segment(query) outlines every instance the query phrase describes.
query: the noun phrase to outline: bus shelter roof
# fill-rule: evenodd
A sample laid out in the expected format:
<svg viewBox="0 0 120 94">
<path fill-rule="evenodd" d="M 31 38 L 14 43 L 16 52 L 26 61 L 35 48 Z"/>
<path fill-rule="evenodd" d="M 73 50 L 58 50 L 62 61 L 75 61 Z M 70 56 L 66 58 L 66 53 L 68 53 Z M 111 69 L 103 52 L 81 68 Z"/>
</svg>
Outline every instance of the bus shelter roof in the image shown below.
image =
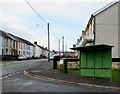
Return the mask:
<svg viewBox="0 0 120 94">
<path fill-rule="evenodd" d="M 105 49 L 112 48 L 114 46 L 103 44 L 99 44 L 95 45 L 83 46 L 71 48 L 69 49 L 76 50 L 87 50 L 85 51 L 92 50 L 96 50 Z"/>
</svg>

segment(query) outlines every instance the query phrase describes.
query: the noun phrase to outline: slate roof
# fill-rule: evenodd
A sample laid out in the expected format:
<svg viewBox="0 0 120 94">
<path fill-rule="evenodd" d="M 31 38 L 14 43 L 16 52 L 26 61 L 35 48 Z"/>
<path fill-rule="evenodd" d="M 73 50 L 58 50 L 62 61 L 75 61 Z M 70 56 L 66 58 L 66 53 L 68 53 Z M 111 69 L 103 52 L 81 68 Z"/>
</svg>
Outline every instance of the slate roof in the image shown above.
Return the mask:
<svg viewBox="0 0 120 94">
<path fill-rule="evenodd" d="M 7 33 L 8 32 L 5 32 L 1 30 L 0 29 L 0 34 L 2 37 L 12 39 Z"/>
<path fill-rule="evenodd" d="M 19 37 L 12 34 L 8 33 L 9 35 L 14 37 L 17 41 L 25 43 L 29 45 L 35 46 L 33 45 L 35 44 L 33 44 L 27 40 L 24 39 Z"/>
<path fill-rule="evenodd" d="M 19 42 L 25 43 L 29 45 L 33 46 L 35 45 L 30 42 L 24 39 L 14 35 L 10 33 L 8 33 L 4 31 L 0 30 L 0 35 L 5 38 L 11 39 Z"/>
</svg>

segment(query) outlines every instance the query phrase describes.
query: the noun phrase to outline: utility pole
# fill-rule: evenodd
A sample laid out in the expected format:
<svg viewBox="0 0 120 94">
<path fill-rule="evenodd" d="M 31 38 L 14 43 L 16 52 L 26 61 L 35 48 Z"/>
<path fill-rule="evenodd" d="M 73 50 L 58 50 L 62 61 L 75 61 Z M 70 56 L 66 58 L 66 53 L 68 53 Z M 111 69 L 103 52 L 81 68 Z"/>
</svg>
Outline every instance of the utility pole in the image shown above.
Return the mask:
<svg viewBox="0 0 120 94">
<path fill-rule="evenodd" d="M 48 25 L 48 60 L 49 62 L 50 52 L 49 53 L 50 50 L 50 39 L 49 26 L 49 22 Z"/>
<path fill-rule="evenodd" d="M 65 53 L 67 50 L 67 45 L 65 45 Z"/>
<path fill-rule="evenodd" d="M 64 35 L 62 38 L 62 47 L 63 57 L 64 55 Z"/>
<path fill-rule="evenodd" d="M 60 57 L 60 38 L 59 40 L 59 48 L 58 46 L 59 55 Z"/>
</svg>

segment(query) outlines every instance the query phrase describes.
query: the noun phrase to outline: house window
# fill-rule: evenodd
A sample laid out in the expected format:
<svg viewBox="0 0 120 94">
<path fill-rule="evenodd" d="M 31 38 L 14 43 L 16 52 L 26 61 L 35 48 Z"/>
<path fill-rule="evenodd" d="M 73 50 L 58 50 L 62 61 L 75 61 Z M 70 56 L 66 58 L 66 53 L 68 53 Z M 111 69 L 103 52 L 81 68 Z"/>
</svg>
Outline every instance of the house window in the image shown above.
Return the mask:
<svg viewBox="0 0 120 94">
<path fill-rule="evenodd" d="M 25 43 L 24 45 L 24 50 L 25 48 Z"/>
<path fill-rule="evenodd" d="M 13 46 L 15 49 L 15 41 L 13 41 Z"/>
<path fill-rule="evenodd" d="M 10 39 L 9 43 L 10 47 L 12 47 L 12 43 Z"/>
<path fill-rule="evenodd" d="M 8 49 L 6 49 L 6 55 L 8 55 Z"/>
<path fill-rule="evenodd" d="M 21 45 L 21 50 L 22 48 L 22 43 Z"/>
<path fill-rule="evenodd" d="M 6 39 L 6 47 L 8 47 L 8 39 Z"/>
<path fill-rule="evenodd" d="M 20 48 L 20 42 L 19 44 L 19 50 Z"/>
<path fill-rule="evenodd" d="M 2 37 L 2 47 L 4 47 L 4 39 Z"/>
<path fill-rule="evenodd" d="M 23 51 L 24 56 L 25 55 L 25 51 Z"/>
<path fill-rule="evenodd" d="M 17 41 L 16 43 L 16 48 L 18 48 Z"/>
</svg>

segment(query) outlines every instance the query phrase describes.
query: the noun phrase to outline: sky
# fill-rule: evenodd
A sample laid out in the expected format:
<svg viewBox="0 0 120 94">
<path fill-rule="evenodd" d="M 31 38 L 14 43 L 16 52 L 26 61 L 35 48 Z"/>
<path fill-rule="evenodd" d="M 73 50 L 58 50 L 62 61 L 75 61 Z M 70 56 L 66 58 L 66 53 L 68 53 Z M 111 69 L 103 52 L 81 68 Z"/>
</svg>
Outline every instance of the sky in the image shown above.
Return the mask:
<svg viewBox="0 0 120 94">
<path fill-rule="evenodd" d="M 76 40 L 80 38 L 81 33 L 85 28 L 91 15 L 92 14 L 97 11 L 101 8 L 113 1 L 114 0 L 27 0 L 31 5 L 37 12 L 40 16 L 40 17 L 32 10 L 25 0 L 0 0 L 0 30 L 2 30 L 8 32 L 25 39 L 33 43 L 35 42 L 33 41 L 37 41 L 38 45 L 45 47 L 47 47 L 48 43 L 48 37 L 47 32 L 48 34 L 47 27 L 47 23 L 51 24 L 50 25 L 50 50 L 58 50 L 59 41 L 60 39 L 60 48 L 62 51 L 62 38 L 64 35 L 64 40 L 65 50 L 70 51 L 70 48 L 78 41 Z M 42 19 L 40 18 L 41 16 L 42 18 Z M 44 21 L 42 20 L 43 18 L 44 20 Z"/>
</svg>

